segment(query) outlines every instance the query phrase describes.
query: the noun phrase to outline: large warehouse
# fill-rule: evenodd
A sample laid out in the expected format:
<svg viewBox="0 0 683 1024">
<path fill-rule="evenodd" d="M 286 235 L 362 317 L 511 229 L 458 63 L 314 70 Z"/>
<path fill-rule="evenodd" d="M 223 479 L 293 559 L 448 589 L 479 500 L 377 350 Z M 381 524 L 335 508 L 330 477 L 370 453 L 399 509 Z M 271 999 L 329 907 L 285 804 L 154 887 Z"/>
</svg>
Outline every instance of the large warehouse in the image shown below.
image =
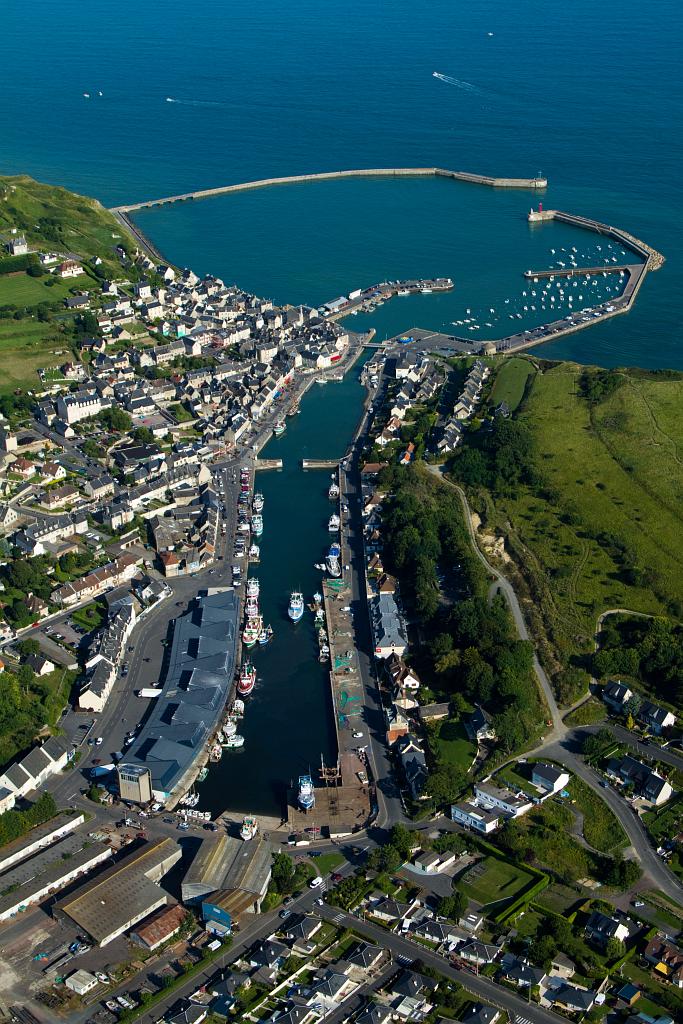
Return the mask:
<svg viewBox="0 0 683 1024">
<path fill-rule="evenodd" d="M 157 883 L 181 857 L 182 852 L 178 844 L 172 838 L 163 838 L 143 845 L 54 905 L 53 914 L 58 918 L 64 916 L 90 935 L 98 945 L 104 946 L 129 929 L 153 911 L 169 902 L 166 892 Z"/>
<path fill-rule="evenodd" d="M 137 763 L 146 766 L 151 772 L 154 797 L 166 804 L 175 792 L 180 792 L 189 785 L 195 760 L 204 749 L 219 721 L 233 681 L 237 641 L 239 601 L 234 589 L 223 589 L 209 592 L 197 598 L 187 613 L 176 619 L 167 675 L 163 687 L 150 716 L 126 758 L 127 765 Z"/>
<path fill-rule="evenodd" d="M 248 842 L 224 835 L 205 837 L 182 882 L 182 898 L 185 903 L 201 902 L 204 919 L 209 921 L 212 907 L 217 907 L 231 919 L 239 918 L 243 913 L 258 913 L 271 877 L 272 851 L 270 844 L 258 838 Z"/>
</svg>

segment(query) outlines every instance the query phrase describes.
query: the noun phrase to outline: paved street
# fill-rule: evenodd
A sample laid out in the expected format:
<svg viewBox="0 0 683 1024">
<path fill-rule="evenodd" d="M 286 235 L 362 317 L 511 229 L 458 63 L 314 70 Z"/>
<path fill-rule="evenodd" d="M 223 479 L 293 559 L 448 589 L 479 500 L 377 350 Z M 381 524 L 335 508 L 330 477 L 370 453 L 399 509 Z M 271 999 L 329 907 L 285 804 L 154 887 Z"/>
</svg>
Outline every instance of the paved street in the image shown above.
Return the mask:
<svg viewBox="0 0 683 1024">
<path fill-rule="evenodd" d="M 325 919 L 341 926 L 352 928 L 383 948 L 390 950 L 397 960 L 404 963 L 418 959 L 460 984 L 475 996 L 515 1015 L 523 1017 L 532 1024 L 558 1024 L 558 1017 L 550 1011 L 544 1009 L 485 977 L 453 966 L 442 957 L 423 946 L 412 942 L 402 936 L 350 914 L 326 906 L 319 909 L 320 915 Z"/>
</svg>

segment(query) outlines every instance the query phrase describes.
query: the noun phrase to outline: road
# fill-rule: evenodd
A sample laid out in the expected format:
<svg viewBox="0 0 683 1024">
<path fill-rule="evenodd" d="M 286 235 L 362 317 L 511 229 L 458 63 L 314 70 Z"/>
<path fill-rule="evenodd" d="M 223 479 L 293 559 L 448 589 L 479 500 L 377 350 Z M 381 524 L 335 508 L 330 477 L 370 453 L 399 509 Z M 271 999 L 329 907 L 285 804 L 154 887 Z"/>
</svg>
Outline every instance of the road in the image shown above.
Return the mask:
<svg viewBox="0 0 683 1024">
<path fill-rule="evenodd" d="M 625 801 L 611 787 L 603 788 L 601 777 L 584 763 L 580 756 L 581 738 L 588 729 L 569 729 L 563 722 L 562 714 L 557 706 L 548 677 L 534 654 L 534 668 L 552 717 L 553 726 L 540 745 L 526 753 L 533 756 L 543 755 L 564 765 L 585 782 L 608 805 L 622 825 L 643 871 L 657 888 L 679 903 L 683 900 L 683 886 L 656 853 L 639 818 Z M 529 633 L 515 591 L 505 576 L 488 562 L 478 546 L 467 499 L 461 488 L 447 480 L 448 484 L 456 489 L 461 500 L 474 552 L 485 567 L 496 579 L 496 586 L 506 598 L 520 639 L 529 640 Z M 616 730 L 620 740 L 626 732 L 625 742 L 633 743 L 633 737 L 618 726 Z M 640 752 L 654 757 L 657 751 L 637 743 Z M 442 467 L 430 466 L 430 470 L 444 480 Z M 668 752 L 671 763 L 677 767 L 681 759 Z"/>
<path fill-rule="evenodd" d="M 568 731 L 563 739 L 544 745 L 542 749 L 545 755 L 561 763 L 590 786 L 607 804 L 623 827 L 644 873 L 651 881 L 654 887 L 679 903 L 683 902 L 683 886 L 656 853 L 638 816 L 631 807 L 611 786 L 603 787 L 600 775 L 586 764 L 580 756 L 582 730 Z"/>
<path fill-rule="evenodd" d="M 399 962 L 419 959 L 426 965 L 435 969 L 452 980 L 458 982 L 476 997 L 508 1011 L 513 1018 L 520 1017 L 534 1024 L 558 1024 L 558 1018 L 556 1014 L 524 999 L 512 991 L 481 975 L 476 975 L 467 970 L 456 968 L 442 957 L 423 946 L 414 943 L 400 935 L 333 907 L 325 906 L 319 909 L 320 916 L 332 923 L 353 929 L 374 943 L 390 951 Z"/>
</svg>

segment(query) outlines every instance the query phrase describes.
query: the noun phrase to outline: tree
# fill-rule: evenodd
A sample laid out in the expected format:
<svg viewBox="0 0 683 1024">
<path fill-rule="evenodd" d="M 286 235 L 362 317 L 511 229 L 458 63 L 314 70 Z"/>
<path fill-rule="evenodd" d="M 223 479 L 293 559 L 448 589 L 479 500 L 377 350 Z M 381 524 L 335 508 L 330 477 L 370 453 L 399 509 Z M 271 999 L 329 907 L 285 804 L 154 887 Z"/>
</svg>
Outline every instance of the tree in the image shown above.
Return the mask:
<svg viewBox="0 0 683 1024">
<path fill-rule="evenodd" d="M 609 961 L 613 961 L 621 958 L 625 954 L 626 950 L 625 944 L 622 940 L 615 937 L 611 937 L 607 941 L 605 949 L 606 956 Z"/>
<path fill-rule="evenodd" d="M 392 828 L 390 835 L 390 845 L 396 849 L 400 854 L 404 861 L 408 860 L 415 844 L 412 833 L 402 823 L 397 823 Z"/>
<path fill-rule="evenodd" d="M 627 729 L 630 731 L 635 728 L 635 720 L 632 714 L 629 712 L 627 715 L 625 724 Z"/>
<path fill-rule="evenodd" d="M 291 859 L 287 854 L 278 852 L 274 856 L 271 877 L 271 883 L 274 889 L 279 893 L 285 895 L 292 892 L 294 888 L 294 867 Z"/>
<path fill-rule="evenodd" d="M 154 435 L 151 429 L 144 427 L 139 427 L 133 432 L 132 436 L 135 441 L 141 444 L 151 444 L 154 440 Z"/>
<path fill-rule="evenodd" d="M 440 765 L 429 773 L 425 787 L 425 791 L 432 799 L 437 806 L 451 803 L 459 797 L 465 785 L 465 777 L 462 771 L 452 766 Z"/>
<path fill-rule="evenodd" d="M 23 658 L 27 658 L 31 655 L 37 655 L 40 651 L 40 645 L 35 638 L 30 637 L 21 641 L 18 645 L 19 652 Z"/>
<path fill-rule="evenodd" d="M 468 906 L 468 900 L 460 890 L 454 889 L 452 895 L 440 898 L 438 905 L 438 913 L 442 916 L 454 921 L 459 920 L 465 912 Z"/>
<path fill-rule="evenodd" d="M 128 413 L 118 407 L 114 406 L 98 413 L 96 418 L 106 427 L 112 431 L 123 433 L 128 432 L 131 428 L 132 424 L 132 420 Z"/>
</svg>

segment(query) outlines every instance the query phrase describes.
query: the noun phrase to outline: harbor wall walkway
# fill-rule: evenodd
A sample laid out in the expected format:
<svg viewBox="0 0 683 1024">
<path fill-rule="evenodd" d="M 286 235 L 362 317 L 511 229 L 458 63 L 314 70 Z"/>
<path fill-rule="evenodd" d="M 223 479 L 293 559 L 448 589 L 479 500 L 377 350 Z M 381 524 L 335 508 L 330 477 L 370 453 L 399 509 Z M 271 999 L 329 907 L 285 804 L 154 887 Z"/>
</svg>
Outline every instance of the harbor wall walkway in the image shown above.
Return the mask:
<svg viewBox="0 0 683 1024">
<path fill-rule="evenodd" d="M 548 183 L 546 178 L 516 178 L 488 176 L 467 172 L 434 167 L 414 167 L 410 168 L 381 168 L 340 170 L 262 179 L 206 189 L 114 207 L 110 212 L 126 215 L 139 210 L 185 201 L 200 199 L 237 192 L 283 185 L 346 178 L 379 177 L 443 177 L 491 187 L 504 188 L 541 190 L 546 188 Z"/>
</svg>

